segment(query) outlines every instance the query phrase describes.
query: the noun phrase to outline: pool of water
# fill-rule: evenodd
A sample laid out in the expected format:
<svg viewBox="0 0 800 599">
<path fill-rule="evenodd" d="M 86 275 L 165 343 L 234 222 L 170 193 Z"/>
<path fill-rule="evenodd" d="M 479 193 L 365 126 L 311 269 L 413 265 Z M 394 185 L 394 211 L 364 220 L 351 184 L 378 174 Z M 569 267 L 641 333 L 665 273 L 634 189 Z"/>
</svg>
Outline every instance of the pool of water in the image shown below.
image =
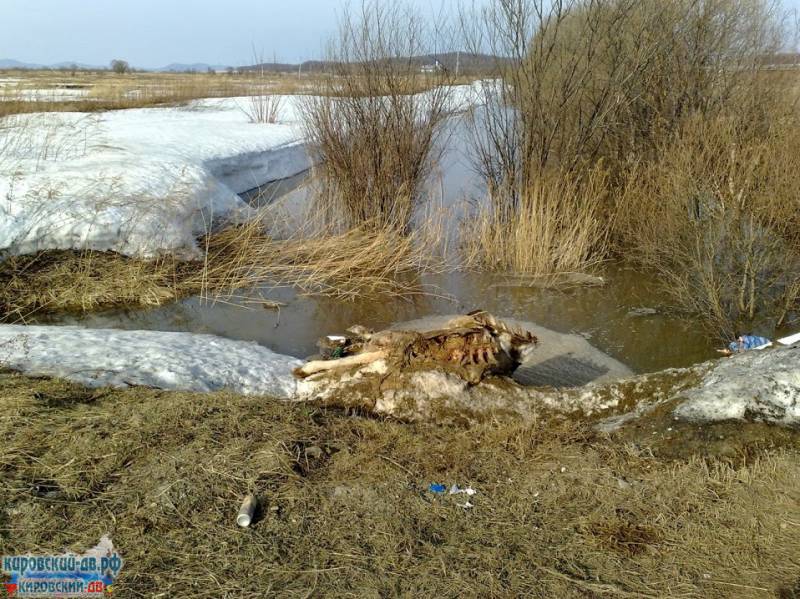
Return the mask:
<svg viewBox="0 0 800 599">
<path fill-rule="evenodd" d="M 634 270 L 610 266 L 603 273 L 606 285 L 561 291 L 520 285 L 507 278 L 489 274 L 457 273 L 426 277 L 424 282 L 437 287 L 441 293 L 408 299 L 390 298 L 348 301 L 302 296 L 287 288 L 253 290 L 234 300 L 216 303 L 197 297 L 154 309 L 126 309 L 57 318 L 60 324 L 79 324 L 83 326 L 198 332 L 257 342 L 279 352 L 303 358 L 315 353 L 317 339 L 323 335 L 340 333 L 353 324 L 379 329 L 401 322 L 434 315 L 457 313 L 482 308 L 501 316 L 534 322 L 559 332 L 579 334 L 596 347 L 638 372 L 648 372 L 670 367 L 684 366 L 715 357 L 715 343 L 692 321 L 669 314 L 659 300 L 659 293 L 647 276 Z M 248 300 L 260 294 L 283 303 L 283 307 L 274 310 L 248 305 Z"/>
<path fill-rule="evenodd" d="M 534 322 L 555 331 L 582 335 L 594 346 L 638 372 L 684 366 L 715 357 L 716 340 L 708 337 L 697 323 L 668 313 L 655 281 L 648 274 L 610 263 L 600 273 L 606 284 L 565 290 L 542 289 L 515 278 L 486 273 L 459 272 L 423 277 L 422 282 L 432 294 L 409 299 L 387 298 L 347 302 L 302 296 L 292 289 L 268 287 L 250 290 L 237 299 L 216 303 L 197 297 L 154 309 L 118 310 L 75 316 L 58 316 L 57 323 L 101 327 L 185 331 L 216 334 L 230 338 L 255 341 L 281 353 L 302 357 L 316 353 L 315 341 L 323 335 L 340 333 L 355 323 L 377 329 L 428 316 L 458 313 L 482 307 L 499 316 Z M 450 123 L 444 156 L 434 170 L 431 186 L 432 199 L 456 213 L 464 207 L 464 198 L 480 198 L 483 190 L 473 171 L 469 154 L 469 132 L 463 121 L 456 119 Z M 304 207 L 308 205 L 310 192 L 306 173 L 270 184 L 242 196 L 256 206 L 269 205 L 302 221 Z M 248 300 L 260 295 L 285 304 L 277 311 L 249 305 Z M 459 220 L 451 214 L 451 223 Z"/>
</svg>

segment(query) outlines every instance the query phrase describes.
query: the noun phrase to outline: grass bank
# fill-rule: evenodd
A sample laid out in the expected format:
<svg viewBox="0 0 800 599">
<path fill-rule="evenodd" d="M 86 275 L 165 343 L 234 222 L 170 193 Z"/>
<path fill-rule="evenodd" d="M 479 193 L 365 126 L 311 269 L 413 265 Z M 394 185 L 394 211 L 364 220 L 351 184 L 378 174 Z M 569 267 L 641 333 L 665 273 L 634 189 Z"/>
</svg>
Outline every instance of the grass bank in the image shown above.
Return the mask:
<svg viewBox="0 0 800 599">
<path fill-rule="evenodd" d="M 742 444 L 731 458 L 687 454 L 668 460 L 647 447 L 598 436 L 579 423 L 520 425 L 488 423 L 468 429 L 406 424 L 222 393 L 202 395 L 145 389 L 90 390 L 67 383 L 0 372 L 0 499 L 0 553 L 83 551 L 108 532 L 126 562 L 113 594 L 120 597 L 406 596 L 661 597 L 794 597 L 800 589 L 800 461 L 795 449 Z M 250 530 L 237 529 L 233 518 L 245 493 L 256 492 L 263 506 Z M 431 481 L 476 487 L 472 510 L 463 509 L 464 496 L 435 497 L 425 490 Z"/>
<path fill-rule="evenodd" d="M 121 306 L 157 306 L 196 294 L 212 301 L 228 301 L 255 288 L 261 290 L 260 296 L 248 298 L 250 302 L 270 305 L 269 288 L 293 287 L 301 293 L 336 297 L 344 300 L 381 295 L 413 295 L 423 292 L 417 275 L 425 270 L 438 268 L 423 239 L 413 236 L 401 236 L 391 230 L 377 229 L 352 229 L 339 233 L 320 232 L 312 236 L 278 240 L 264 234 L 259 221 L 247 225 L 228 228 L 198 241 L 203 254 L 199 260 L 183 261 L 171 256 L 148 260 L 124 256 L 113 252 L 80 251 L 47 251 L 32 255 L 8 257 L 0 263 L 0 322 L 23 322 L 42 313 L 65 311 L 81 312 Z"/>
</svg>

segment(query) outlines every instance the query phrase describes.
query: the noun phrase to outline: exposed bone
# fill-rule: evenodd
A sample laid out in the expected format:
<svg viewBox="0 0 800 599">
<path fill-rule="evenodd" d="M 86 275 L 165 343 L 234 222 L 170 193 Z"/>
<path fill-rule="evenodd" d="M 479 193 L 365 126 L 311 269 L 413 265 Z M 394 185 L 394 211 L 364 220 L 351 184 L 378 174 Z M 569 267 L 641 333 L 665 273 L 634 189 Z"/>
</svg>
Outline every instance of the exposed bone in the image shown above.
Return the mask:
<svg viewBox="0 0 800 599">
<path fill-rule="evenodd" d="M 323 361 L 312 361 L 294 371 L 299 378 L 312 374 L 367 365 L 379 359 L 385 359 L 390 365 L 390 369 L 399 372 L 407 368 L 422 369 L 443 369 L 457 375 L 471 384 L 476 384 L 489 374 L 510 374 L 519 364 L 521 355 L 532 349 L 538 340 L 530 332 L 510 326 L 485 311 L 479 310 L 449 320 L 443 328 L 424 332 L 392 330 L 374 332 L 359 325 L 348 328 L 348 332 L 352 335 L 344 346 L 349 356 Z"/>
<path fill-rule="evenodd" d="M 354 325 L 347 329 L 347 332 L 352 334 L 358 338 L 369 341 L 375 331 L 373 331 L 361 325 Z"/>
<path fill-rule="evenodd" d="M 350 356 L 334 360 L 317 360 L 311 361 L 293 371 L 296 376 L 303 377 L 309 376 L 313 374 L 340 368 L 346 368 L 356 366 L 362 366 L 386 358 L 389 353 L 384 350 L 380 350 L 356 354 L 352 356 Z"/>
</svg>

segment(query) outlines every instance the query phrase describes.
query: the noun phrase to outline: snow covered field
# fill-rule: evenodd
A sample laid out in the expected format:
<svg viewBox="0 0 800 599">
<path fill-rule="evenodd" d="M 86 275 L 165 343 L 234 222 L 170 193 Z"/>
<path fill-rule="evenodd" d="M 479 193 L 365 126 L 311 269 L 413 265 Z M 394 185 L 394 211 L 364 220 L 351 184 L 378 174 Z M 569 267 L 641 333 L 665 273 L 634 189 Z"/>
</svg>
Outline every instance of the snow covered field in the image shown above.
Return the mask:
<svg viewBox="0 0 800 599">
<path fill-rule="evenodd" d="M 195 238 L 223 219 L 236 221 L 250 216 L 250 210 L 237 194 L 267 182 L 297 174 L 310 166 L 297 123 L 297 98 L 286 98 L 278 124 L 252 124 L 242 110 L 246 98 L 196 101 L 188 106 L 115 111 L 94 115 L 75 113 L 44 113 L 14 117 L 0 121 L 0 247 L 15 255 L 43 249 L 78 249 L 113 250 L 132 255 L 153 255 L 166 250 L 185 255 L 196 253 Z"/>
<path fill-rule="evenodd" d="M 51 88 L 31 89 L 15 89 L 3 84 L 0 79 L 0 101 L 53 102 L 74 100 L 88 98 L 88 89 Z"/>
</svg>

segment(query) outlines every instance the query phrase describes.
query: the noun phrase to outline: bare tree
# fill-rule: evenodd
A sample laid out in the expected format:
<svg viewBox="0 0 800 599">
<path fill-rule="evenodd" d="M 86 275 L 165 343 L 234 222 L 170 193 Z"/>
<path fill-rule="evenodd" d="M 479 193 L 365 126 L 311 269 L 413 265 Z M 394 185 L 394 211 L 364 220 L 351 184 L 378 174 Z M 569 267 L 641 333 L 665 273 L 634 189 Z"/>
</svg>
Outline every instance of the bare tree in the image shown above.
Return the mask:
<svg viewBox="0 0 800 599">
<path fill-rule="evenodd" d="M 321 94 L 307 98 L 303 106 L 308 137 L 317 155 L 324 184 L 324 192 L 320 197 L 325 210 L 348 225 L 391 226 L 403 231 L 407 229 L 432 163 L 440 150 L 435 142 L 441 127 L 450 112 L 450 75 L 443 68 L 424 73 L 420 57 L 433 53 L 436 45 L 431 24 L 402 3 L 364 2 L 356 13 L 346 12 L 341 21 L 338 35 L 330 45 L 327 54 L 329 68 L 323 78 Z"/>
<path fill-rule="evenodd" d="M 131 72 L 131 67 L 127 61 L 118 59 L 111 60 L 110 66 L 112 71 L 117 74 L 125 74 Z"/>
<path fill-rule="evenodd" d="M 708 113 L 722 108 L 756 73 L 759 59 L 775 49 L 779 36 L 773 25 L 774 3 L 760 0 L 495 0 L 478 14 L 462 16 L 463 29 L 474 52 L 484 51 L 501 58 L 497 65 L 502 78 L 483 85 L 484 102 L 487 107 L 476 140 L 479 169 L 492 188 L 510 190 L 505 196 L 513 210 L 520 192 L 545 169 L 555 167 L 572 172 L 601 158 L 613 165 L 652 148 L 655 136 L 674 130 L 689 115 L 699 110 Z"/>
</svg>

